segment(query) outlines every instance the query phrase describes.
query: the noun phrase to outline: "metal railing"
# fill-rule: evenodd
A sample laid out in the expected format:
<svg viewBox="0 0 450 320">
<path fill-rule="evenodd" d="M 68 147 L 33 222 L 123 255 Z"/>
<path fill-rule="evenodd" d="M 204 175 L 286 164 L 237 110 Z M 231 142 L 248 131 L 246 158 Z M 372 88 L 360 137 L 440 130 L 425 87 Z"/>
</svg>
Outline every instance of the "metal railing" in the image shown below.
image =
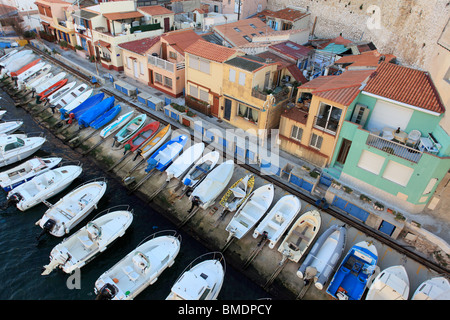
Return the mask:
<svg viewBox="0 0 450 320">
<path fill-rule="evenodd" d="M 407 160 L 413 162 L 417 163 L 421 160 L 422 152 L 418 150 L 396 142 L 391 140 L 388 140 L 374 134 L 370 133 L 366 141 L 367 145 L 374 147 L 385 152 Z"/>
<path fill-rule="evenodd" d="M 181 70 L 185 69 L 185 64 L 184 62 L 176 63 L 176 64 L 160 58 L 155 56 L 148 56 L 148 62 L 149 64 L 173 73 L 177 70 Z"/>
</svg>

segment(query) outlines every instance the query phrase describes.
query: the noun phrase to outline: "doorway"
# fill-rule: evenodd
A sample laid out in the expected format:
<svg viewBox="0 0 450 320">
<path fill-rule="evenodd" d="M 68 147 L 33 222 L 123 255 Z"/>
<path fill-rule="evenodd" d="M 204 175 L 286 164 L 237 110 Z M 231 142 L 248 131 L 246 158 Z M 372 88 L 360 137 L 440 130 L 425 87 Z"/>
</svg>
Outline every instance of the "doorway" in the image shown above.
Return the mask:
<svg viewBox="0 0 450 320">
<path fill-rule="evenodd" d="M 347 155 L 348 157 L 349 150 L 351 146 L 352 141 L 345 139 L 343 139 L 342 142 L 338 156 L 336 160 L 339 164 L 344 165 L 346 161 Z"/>
</svg>

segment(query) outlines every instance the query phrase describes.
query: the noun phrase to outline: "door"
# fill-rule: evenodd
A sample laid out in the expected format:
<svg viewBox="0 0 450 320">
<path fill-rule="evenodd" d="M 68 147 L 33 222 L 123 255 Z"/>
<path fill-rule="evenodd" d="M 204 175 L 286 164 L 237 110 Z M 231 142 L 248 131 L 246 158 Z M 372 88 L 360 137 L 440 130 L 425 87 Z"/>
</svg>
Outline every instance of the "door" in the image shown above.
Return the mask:
<svg viewBox="0 0 450 320">
<path fill-rule="evenodd" d="M 163 42 L 162 43 L 162 58 L 163 60 L 167 60 L 167 43 Z"/>
<path fill-rule="evenodd" d="M 153 85 L 153 70 L 151 69 L 147 70 L 149 71 L 149 85 Z"/>
<path fill-rule="evenodd" d="M 164 18 L 164 32 L 168 32 L 170 29 L 170 21 L 169 17 L 165 17 L 167 18 Z"/>
<path fill-rule="evenodd" d="M 134 76 L 135 78 L 139 78 L 139 71 L 138 64 L 137 60 L 133 60 Z"/>
<path fill-rule="evenodd" d="M 346 139 L 343 139 L 338 156 L 336 160 L 339 163 L 343 165 L 344 164 L 348 155 L 350 147 L 352 142 Z"/>
<path fill-rule="evenodd" d="M 219 97 L 215 95 L 213 95 L 213 104 L 211 110 L 211 114 L 216 117 L 220 116 L 219 115 Z"/>
<path fill-rule="evenodd" d="M 224 115 L 224 119 L 229 121 L 231 116 L 231 107 L 232 103 L 231 100 L 225 98 L 225 106 Z"/>
</svg>

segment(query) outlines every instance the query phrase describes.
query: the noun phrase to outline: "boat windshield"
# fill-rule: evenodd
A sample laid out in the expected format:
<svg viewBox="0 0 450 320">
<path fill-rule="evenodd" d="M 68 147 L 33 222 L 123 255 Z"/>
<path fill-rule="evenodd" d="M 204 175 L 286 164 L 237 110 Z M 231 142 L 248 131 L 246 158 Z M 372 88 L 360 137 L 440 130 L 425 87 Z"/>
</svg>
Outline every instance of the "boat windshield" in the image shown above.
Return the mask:
<svg viewBox="0 0 450 320">
<path fill-rule="evenodd" d="M 5 152 L 8 151 L 21 147 L 24 145 L 24 141 L 22 139 L 18 138 L 16 139 L 18 140 L 14 142 L 6 145 L 4 149 Z"/>
</svg>

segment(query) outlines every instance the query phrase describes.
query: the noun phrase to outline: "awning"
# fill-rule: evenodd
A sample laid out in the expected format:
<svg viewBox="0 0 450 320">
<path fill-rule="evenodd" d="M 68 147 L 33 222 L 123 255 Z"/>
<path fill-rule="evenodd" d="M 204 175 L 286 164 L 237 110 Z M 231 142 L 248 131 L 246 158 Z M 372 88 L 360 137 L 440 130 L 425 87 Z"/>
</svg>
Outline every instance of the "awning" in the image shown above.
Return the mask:
<svg viewBox="0 0 450 320">
<path fill-rule="evenodd" d="M 110 44 L 102 40 L 99 40 L 95 42 L 95 45 L 98 46 L 104 47 L 108 49 L 108 51 L 111 46 Z"/>
<path fill-rule="evenodd" d="M 103 16 L 109 20 L 122 20 L 127 19 L 140 18 L 145 16 L 141 13 L 137 11 L 132 11 L 134 12 L 123 12 L 111 13 L 103 14 Z"/>
</svg>

